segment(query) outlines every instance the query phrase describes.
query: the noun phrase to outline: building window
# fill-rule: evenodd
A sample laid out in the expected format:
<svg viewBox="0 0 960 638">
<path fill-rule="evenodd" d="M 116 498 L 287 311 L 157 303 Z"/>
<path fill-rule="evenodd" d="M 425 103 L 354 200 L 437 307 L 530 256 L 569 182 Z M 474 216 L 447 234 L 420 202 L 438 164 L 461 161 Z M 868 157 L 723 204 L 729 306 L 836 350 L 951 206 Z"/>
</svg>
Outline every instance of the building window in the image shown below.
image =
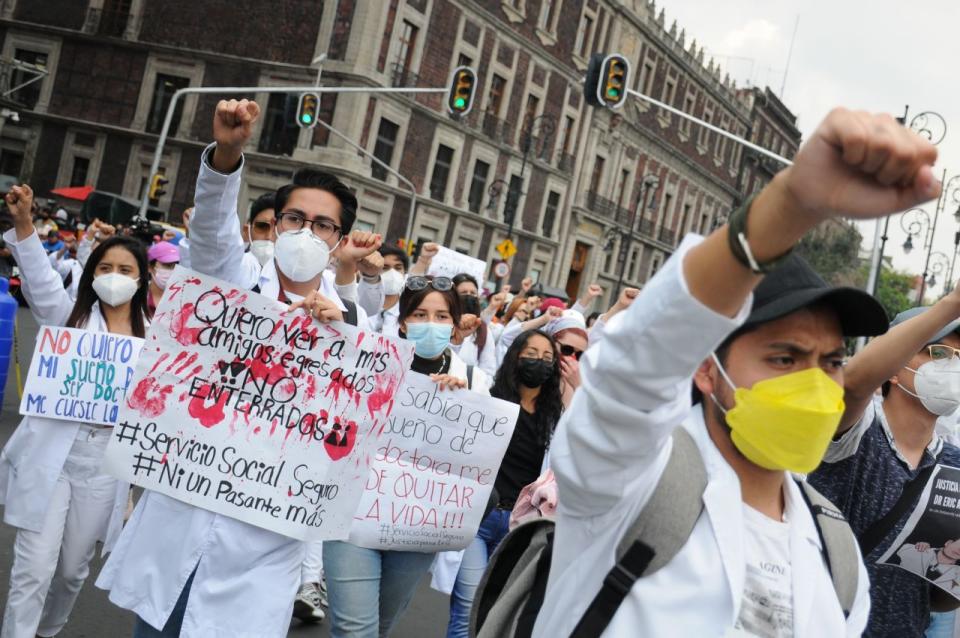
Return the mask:
<svg viewBox="0 0 960 638">
<path fill-rule="evenodd" d="M 690 219 L 691 208 L 691 204 L 685 203 L 683 206 L 683 211 L 680 224 L 678 230 L 681 236 L 681 237 L 687 232 Z"/>
<path fill-rule="evenodd" d="M 472 58 L 466 54 L 460 53 L 458 57 L 457 67 L 464 66 L 472 66 L 473 62 Z"/>
<path fill-rule="evenodd" d="M 608 273 L 612 271 L 614 264 L 614 259 L 616 255 L 619 255 L 619 240 L 612 240 L 608 245 L 604 259 L 603 268 L 603 272 Z"/>
<path fill-rule="evenodd" d="M 12 176 L 19 178 L 22 170 L 23 160 L 23 153 L 18 152 L 7 149 L 0 149 L 0 174 Z"/>
<path fill-rule="evenodd" d="M 591 179 L 591 184 L 590 191 L 594 193 L 599 193 L 601 184 L 605 162 L 605 158 L 598 155 L 595 159 L 593 173 Z"/>
<path fill-rule="evenodd" d="M 491 165 L 479 159 L 474 162 L 474 168 L 468 195 L 468 208 L 471 212 L 480 213 L 487 186 L 487 181 Z"/>
<path fill-rule="evenodd" d="M 523 183 L 522 178 L 518 175 L 512 174 L 509 183 L 503 221 L 512 227 L 516 221 L 516 216 L 519 209 L 520 201 L 522 194 Z"/>
<path fill-rule="evenodd" d="M 674 101 L 677 85 L 677 78 L 668 75 L 664 87 L 662 95 L 662 101 L 667 104 L 672 106 Z M 664 116 L 669 116 L 668 112 L 664 111 Z"/>
<path fill-rule="evenodd" d="M 727 138 L 721 135 L 717 135 L 715 141 L 714 147 L 715 161 L 718 165 L 722 165 L 724 159 L 727 142 Z M 722 121 L 721 128 L 726 131 L 729 125 L 727 118 L 725 116 Z"/>
<path fill-rule="evenodd" d="M 589 55 L 591 49 L 594 25 L 594 18 L 585 13 L 582 17 L 577 36 L 576 44 L 574 49 L 579 57 L 586 59 Z"/>
<path fill-rule="evenodd" d="M 560 0 L 542 0 L 538 25 L 540 29 L 546 32 L 553 33 L 555 30 Z"/>
<path fill-rule="evenodd" d="M 698 231 L 700 235 L 706 235 L 708 231 L 710 226 L 709 220 L 709 216 L 707 213 L 703 213 L 702 212 Z"/>
<path fill-rule="evenodd" d="M 526 102 L 523 129 L 521 130 L 530 130 L 532 133 L 531 126 L 533 121 L 537 116 L 537 112 L 539 105 L 539 98 L 535 95 L 529 94 Z"/>
<path fill-rule="evenodd" d="M 38 75 L 37 71 L 47 71 L 48 53 L 18 48 L 14 53 L 15 62 L 18 62 L 34 66 L 37 70 L 18 68 L 14 70 L 11 79 L 10 88 L 15 88 L 21 85 L 27 84 L 12 93 L 10 97 L 31 109 L 35 108 L 40 96 L 42 85 L 44 81 L 43 77 Z"/>
<path fill-rule="evenodd" d="M 551 190 L 548 195 L 542 223 L 542 232 L 545 237 L 553 237 L 555 223 L 560 202 L 560 193 Z"/>
<path fill-rule="evenodd" d="M 148 133 L 159 134 L 162 128 L 167 111 L 173 95 L 177 90 L 188 87 L 190 83 L 190 78 L 157 73 L 156 76 L 153 95 L 146 127 Z M 178 130 L 183 109 L 184 100 L 179 100 L 174 111 L 169 131 L 169 135 L 175 135 Z"/>
<path fill-rule="evenodd" d="M 494 74 L 492 77 L 487 102 L 487 106 L 486 111 L 499 118 L 501 107 L 506 89 L 506 85 L 507 81 L 500 75 Z"/>
<path fill-rule="evenodd" d="M 103 36 L 122 37 L 127 25 L 131 7 L 131 0 L 106 0 L 102 9 L 102 13 L 98 27 L 98 34 Z"/>
<path fill-rule="evenodd" d="M 565 155 L 572 155 L 571 151 L 575 122 L 574 118 L 570 116 L 566 116 L 564 125 L 562 147 L 562 153 Z"/>
<path fill-rule="evenodd" d="M 621 169 L 621 178 L 619 187 L 618 206 L 621 208 L 626 208 L 628 204 L 627 196 L 629 189 L 630 171 L 626 169 Z"/>
<path fill-rule="evenodd" d="M 392 165 L 392 160 L 399 130 L 398 125 L 384 118 L 381 118 L 373 154 L 376 158 L 388 166 Z M 382 181 L 386 180 L 388 172 L 384 167 L 376 163 L 372 164 L 372 176 Z"/>
<path fill-rule="evenodd" d="M 704 127 L 699 127 L 697 143 L 700 151 L 702 153 L 706 152 L 709 142 L 710 131 Z M 702 117 L 703 121 L 707 123 L 712 123 L 712 118 L 713 116 L 711 107 L 706 107 Z"/>
<path fill-rule="evenodd" d="M 298 104 L 298 96 L 289 94 L 273 93 L 269 98 L 264 118 L 263 127 L 259 141 L 258 150 L 263 153 L 282 155 L 292 155 L 296 145 L 300 129 L 294 121 Z"/>
<path fill-rule="evenodd" d="M 645 95 L 650 95 L 652 91 L 654 78 L 656 69 L 656 61 L 655 57 L 651 55 L 647 55 L 644 60 L 638 75 L 637 90 Z"/>
<path fill-rule="evenodd" d="M 85 186 L 87 181 L 88 173 L 90 165 L 90 159 L 83 157 L 75 157 L 74 159 L 69 186 Z"/>
<path fill-rule="evenodd" d="M 686 94 L 682 110 L 686 113 L 692 115 L 695 108 L 695 96 L 692 94 Z M 684 118 L 680 118 L 679 127 L 680 130 L 683 135 L 688 137 L 691 129 L 691 121 Z"/>
<path fill-rule="evenodd" d="M 431 197 L 438 201 L 444 201 L 446 193 L 447 185 L 454 153 L 453 149 L 442 144 L 438 145 L 430 185 L 430 189 Z"/>
<path fill-rule="evenodd" d="M 669 228 L 671 208 L 673 195 L 670 193 L 665 193 L 663 199 L 663 205 L 661 214 L 662 224 L 663 228 Z"/>
<path fill-rule="evenodd" d="M 648 279 L 653 277 L 657 273 L 659 269 L 662 266 L 663 258 L 659 253 L 653 255 L 651 262 L 650 273 L 649 271 Z"/>
<path fill-rule="evenodd" d="M 399 33 L 399 46 L 397 50 L 396 65 L 402 72 L 404 76 L 412 69 L 415 50 L 419 29 L 413 23 L 403 19 Z"/>
<path fill-rule="evenodd" d="M 638 248 L 634 248 L 631 252 L 627 269 L 628 279 L 632 280 L 636 280 L 639 263 L 640 251 Z"/>
</svg>

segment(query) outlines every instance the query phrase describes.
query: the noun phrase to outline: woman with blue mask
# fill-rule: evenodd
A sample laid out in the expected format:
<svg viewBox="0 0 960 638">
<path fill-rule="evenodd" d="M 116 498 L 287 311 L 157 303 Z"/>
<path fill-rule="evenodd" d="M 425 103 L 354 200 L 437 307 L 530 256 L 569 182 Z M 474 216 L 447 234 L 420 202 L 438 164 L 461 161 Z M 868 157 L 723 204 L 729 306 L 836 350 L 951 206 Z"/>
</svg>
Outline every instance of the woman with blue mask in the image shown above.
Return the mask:
<svg viewBox="0 0 960 638">
<path fill-rule="evenodd" d="M 367 549 L 345 541 L 325 541 L 323 547 L 323 559 L 327 582 L 331 623 L 331 637 L 336 638 L 375 638 L 388 636 L 398 618 L 409 604 L 422 577 L 427 573 L 436 555 L 431 553 Z M 450 340 L 462 314 L 460 300 L 449 277 L 412 276 L 407 279 L 399 301 L 399 335 L 414 344 L 416 353 L 410 370 L 428 375 L 444 389 L 467 388 L 488 395 L 489 379 L 479 368 L 468 367 L 451 349 Z"/>
</svg>

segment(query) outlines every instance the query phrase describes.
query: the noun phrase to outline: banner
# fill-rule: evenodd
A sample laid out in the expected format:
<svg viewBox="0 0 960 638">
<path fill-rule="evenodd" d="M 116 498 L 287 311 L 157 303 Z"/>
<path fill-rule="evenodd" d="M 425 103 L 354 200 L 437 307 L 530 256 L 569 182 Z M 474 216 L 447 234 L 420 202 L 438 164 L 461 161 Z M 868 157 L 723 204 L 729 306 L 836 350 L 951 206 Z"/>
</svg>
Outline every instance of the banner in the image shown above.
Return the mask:
<svg viewBox="0 0 960 638">
<path fill-rule="evenodd" d="M 167 287 L 149 331 L 105 459 L 105 469 L 116 477 L 209 510 L 301 540 L 346 538 L 377 443 L 377 433 L 386 426 L 396 392 L 412 360 L 413 346 L 343 324 L 320 325 L 302 310 L 290 312 L 279 302 L 178 267 Z"/>
<path fill-rule="evenodd" d="M 429 377 L 411 372 L 396 398 L 396 404 L 387 422 L 368 472 L 364 492 L 355 516 L 349 539 L 354 544 L 373 549 L 433 552 L 465 548 L 476 535 L 496 477 L 514 429 L 519 411 L 519 405 L 467 390 L 441 391 Z"/>
<path fill-rule="evenodd" d="M 64 327 L 40 326 L 31 365 L 26 377 L 20 408 L 21 415 L 107 425 L 112 425 L 116 422 L 120 408 L 124 401 L 143 343 L 140 338 Z"/>
<path fill-rule="evenodd" d="M 960 600 L 960 522 L 960 469 L 938 464 L 928 481 L 916 507 L 908 519 L 901 532 L 878 562 L 899 567 L 914 574 Z"/>
<path fill-rule="evenodd" d="M 437 255 L 433 257 L 427 274 L 434 276 L 443 276 L 451 278 L 464 272 L 474 277 L 478 283 L 479 288 L 483 288 L 485 283 L 486 263 L 483 261 L 441 246 Z"/>
</svg>

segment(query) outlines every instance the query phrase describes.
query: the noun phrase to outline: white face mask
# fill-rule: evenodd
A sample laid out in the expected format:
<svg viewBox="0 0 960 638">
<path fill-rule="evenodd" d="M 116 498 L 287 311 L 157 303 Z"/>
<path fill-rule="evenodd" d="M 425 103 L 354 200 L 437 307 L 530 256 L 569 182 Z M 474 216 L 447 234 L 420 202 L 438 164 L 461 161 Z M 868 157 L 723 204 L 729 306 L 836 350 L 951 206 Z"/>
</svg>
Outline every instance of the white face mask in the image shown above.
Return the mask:
<svg viewBox="0 0 960 638">
<path fill-rule="evenodd" d="M 901 383 L 897 386 L 906 393 L 919 399 L 925 408 L 931 413 L 938 416 L 944 416 L 956 411 L 960 404 L 960 358 L 952 357 L 948 360 L 936 361 L 930 361 L 922 365 L 916 370 L 905 368 L 915 373 L 914 384 L 916 393 L 908 391 Z"/>
<path fill-rule="evenodd" d="M 330 260 L 331 248 L 323 241 L 316 237 L 308 227 L 297 231 L 282 232 L 277 239 L 275 249 L 275 258 L 280 271 L 293 281 L 299 283 L 311 281 L 321 273 L 327 266 Z"/>
<path fill-rule="evenodd" d="M 104 303 L 113 307 L 121 306 L 130 301 L 138 290 L 138 280 L 118 273 L 109 273 L 95 277 L 92 286 L 99 299 Z"/>
<path fill-rule="evenodd" d="M 274 243 L 269 240 L 253 240 L 250 244 L 250 251 L 257 260 L 261 266 L 265 265 L 274 255 Z"/>
<path fill-rule="evenodd" d="M 385 295 L 399 295 L 403 290 L 405 282 L 405 276 L 397 270 L 391 269 L 381 273 L 381 281 Z"/>
</svg>

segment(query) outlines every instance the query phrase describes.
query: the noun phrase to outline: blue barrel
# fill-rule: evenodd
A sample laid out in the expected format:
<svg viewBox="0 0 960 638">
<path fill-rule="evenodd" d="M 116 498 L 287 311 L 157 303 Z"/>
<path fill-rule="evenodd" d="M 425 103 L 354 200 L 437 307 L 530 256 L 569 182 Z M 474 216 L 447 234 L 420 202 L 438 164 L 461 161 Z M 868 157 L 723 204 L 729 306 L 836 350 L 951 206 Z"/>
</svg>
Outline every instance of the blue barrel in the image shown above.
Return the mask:
<svg viewBox="0 0 960 638">
<path fill-rule="evenodd" d="M 14 329 L 18 303 L 9 293 L 9 280 L 0 276 L 0 404 L 1 406 L 14 346 Z"/>
</svg>

